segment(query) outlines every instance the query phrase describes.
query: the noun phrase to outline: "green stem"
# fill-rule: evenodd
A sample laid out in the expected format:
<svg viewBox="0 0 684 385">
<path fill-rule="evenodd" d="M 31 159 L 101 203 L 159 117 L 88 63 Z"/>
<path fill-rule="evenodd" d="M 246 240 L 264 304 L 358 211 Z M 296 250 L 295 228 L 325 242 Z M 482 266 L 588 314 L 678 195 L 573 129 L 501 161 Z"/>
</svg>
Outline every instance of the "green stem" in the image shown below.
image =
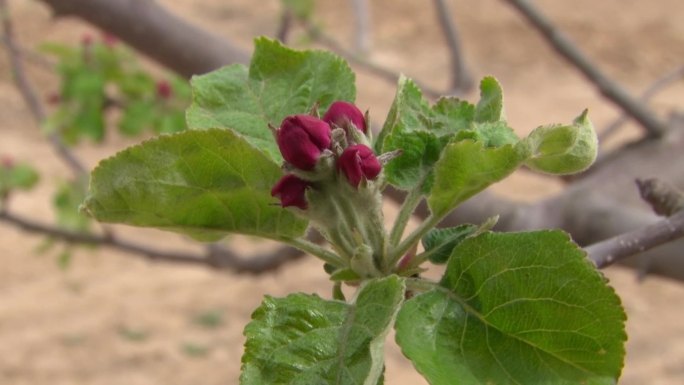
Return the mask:
<svg viewBox="0 0 684 385">
<path fill-rule="evenodd" d="M 325 262 L 337 267 L 347 267 L 347 265 L 341 257 L 334 253 L 328 250 L 323 247 L 309 241 L 305 239 L 299 238 L 294 239 L 282 239 L 281 241 L 319 258 Z"/>
<path fill-rule="evenodd" d="M 435 216 L 431 214 L 428 218 L 419 225 L 419 227 L 409 234 L 397 247 L 393 249 L 390 255 L 390 265 L 394 266 L 404 254 L 410 250 L 418 241 L 442 219 L 442 216 Z"/>
<path fill-rule="evenodd" d="M 400 241 L 407 224 L 413 212 L 420 202 L 423 196 L 418 187 L 409 192 L 402 204 L 401 208 L 390 233 L 390 245 L 397 245 Z"/>
</svg>

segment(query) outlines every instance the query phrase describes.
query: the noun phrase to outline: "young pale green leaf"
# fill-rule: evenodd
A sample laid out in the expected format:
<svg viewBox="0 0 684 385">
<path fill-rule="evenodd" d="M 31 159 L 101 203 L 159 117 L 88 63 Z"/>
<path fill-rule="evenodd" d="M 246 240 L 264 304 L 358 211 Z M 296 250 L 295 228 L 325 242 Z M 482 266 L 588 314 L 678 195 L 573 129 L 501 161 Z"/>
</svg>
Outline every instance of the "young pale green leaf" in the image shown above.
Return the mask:
<svg viewBox="0 0 684 385">
<path fill-rule="evenodd" d="M 249 69 L 242 65 L 232 65 L 192 79 L 193 103 L 187 111 L 188 126 L 192 129 L 225 128 L 233 130 L 241 134 L 250 144 L 266 153 L 277 163 L 282 162 L 282 158 L 268 127 L 268 123 L 278 126 L 287 115 L 307 113 L 317 102 L 323 111 L 333 102 L 337 100 L 353 101 L 355 97 L 355 76 L 345 61 L 331 53 L 320 51 L 294 51 L 266 38 L 260 38 L 255 41 L 255 49 Z"/>
<path fill-rule="evenodd" d="M 478 226 L 470 224 L 466 224 L 448 228 L 436 228 L 429 231 L 421 240 L 425 253 L 429 253 L 428 259 L 432 262 L 438 264 L 446 263 L 448 259 L 451 255 L 454 248 L 469 236 L 478 230 Z"/>
<path fill-rule="evenodd" d="M 483 385 L 487 384 L 564 385 L 578 384 L 597 385 L 615 384 L 621 372 L 625 351 L 624 313 L 619 299 L 603 277 L 565 233 L 558 231 L 540 231 L 525 233 L 487 233 L 465 240 L 455 249 L 440 286 L 416 296 L 404 304 L 397 318 L 396 338 L 404 353 L 432 385 Z"/>
<path fill-rule="evenodd" d="M 433 215 L 438 216 L 444 215 L 464 201 L 493 183 L 502 179 L 511 173 L 523 162 L 527 154 L 518 146 L 508 145 L 496 148 L 486 148 L 482 143 L 469 140 L 463 140 L 450 143 L 444 150 L 440 159 L 436 164 L 434 173 L 435 177 L 434 185 L 428 199 L 428 203 Z"/>
<path fill-rule="evenodd" d="M 383 348 L 386 335 L 404 298 L 404 281 L 396 276 L 367 281 L 358 292 L 354 303 L 349 304 L 337 301 L 328 301 L 314 295 L 293 294 L 281 299 L 267 297 L 259 308 L 252 315 L 252 320 L 245 329 L 246 340 L 240 385 L 286 385 L 334 384 L 341 385 L 375 385 L 381 382 L 384 365 Z"/>
<path fill-rule="evenodd" d="M 494 77 L 490 76 L 483 78 L 480 84 L 480 100 L 476 107 L 474 120 L 477 122 L 496 122 L 505 120 L 505 116 L 503 106 L 503 91 L 499 83 Z"/>
<path fill-rule="evenodd" d="M 376 153 L 384 153 L 400 149 L 403 153 L 385 166 L 384 172 L 389 182 L 399 188 L 408 190 L 421 186 L 424 191 L 429 191 L 432 170 L 449 138 L 459 131 L 468 129 L 473 119 L 475 107 L 469 103 L 453 98 L 443 98 L 431 107 L 415 83 L 406 78 L 402 77 L 399 82 L 396 96 L 382 130 L 375 143 Z"/>
<path fill-rule="evenodd" d="M 215 238 L 231 232 L 277 239 L 297 237 L 303 234 L 308 223 L 291 212 L 276 205 L 269 191 L 282 174 L 278 166 L 232 131 L 214 129 L 203 131 L 188 131 L 173 135 L 162 136 L 127 149 L 104 161 L 92 172 L 89 193 L 82 207 L 96 219 L 102 222 L 111 222 L 165 229 L 184 233 L 197 237 Z"/>
<path fill-rule="evenodd" d="M 529 136 L 523 141 L 529 148 L 532 155 L 524 164 L 536 171 L 554 174 L 570 174 L 580 172 L 588 168 L 596 159 L 598 147 L 598 141 L 596 133 L 588 117 L 588 113 L 586 109 L 579 117 L 575 119 L 572 125 L 561 125 L 540 127 L 531 132 Z"/>
</svg>

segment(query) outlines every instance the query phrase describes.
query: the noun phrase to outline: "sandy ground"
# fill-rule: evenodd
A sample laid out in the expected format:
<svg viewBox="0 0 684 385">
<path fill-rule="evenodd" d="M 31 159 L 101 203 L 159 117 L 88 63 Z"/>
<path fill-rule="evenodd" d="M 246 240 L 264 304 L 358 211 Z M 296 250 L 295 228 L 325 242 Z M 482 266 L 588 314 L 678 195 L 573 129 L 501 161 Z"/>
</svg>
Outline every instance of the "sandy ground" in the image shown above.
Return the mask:
<svg viewBox="0 0 684 385">
<path fill-rule="evenodd" d="M 241 330 L 265 293 L 279 297 L 294 290 L 329 296 L 329 285 L 317 261 L 309 259 L 294 263 L 276 272 L 259 277 L 241 276 L 202 268 L 151 263 L 111 250 L 77 249 L 71 268 L 62 272 L 56 264 L 58 249 L 41 256 L 35 251 L 43 239 L 0 224 L 0 385 L 112 384 L 237 384 L 243 340 Z M 468 63 L 476 78 L 489 74 L 497 76 L 505 87 L 509 122 L 522 134 L 540 124 L 569 121 L 587 106 L 597 127 L 602 127 L 619 113 L 564 63 L 502 2 L 492 0 L 470 1 L 450 1 L 461 33 Z M 619 0 L 565 2 L 542 0 L 536 2 L 610 74 L 635 93 L 645 88 L 652 80 L 680 64 L 684 53 L 684 3 L 680 0 L 635 1 Z M 628 355 L 621 385 L 672 385 L 684 383 L 684 312 L 684 285 L 651 277 L 639 284 L 631 270 L 612 268 L 605 272 L 623 300 L 628 316 Z M 448 59 L 430 2 L 371 0 L 374 25 L 372 58 L 436 88 L 446 87 Z M 50 198 L 56 182 L 70 174 L 56 159 L 13 87 L 6 58 L 0 54 L 0 153 L 35 163 L 44 176 L 36 191 L 12 199 L 12 210 L 46 221 L 51 221 Z M 275 33 L 279 1 L 164 0 L 170 8 L 249 49 L 253 36 Z M 88 26 L 73 20 L 53 20 L 39 2 L 17 0 L 11 2 L 21 44 L 31 48 L 44 41 L 78 42 Z M 534 200 L 563 188 L 557 181 L 518 173 L 509 180 L 494 187 L 497 192 L 519 199 Z M 368 107 L 377 122 L 385 115 L 393 96 L 393 86 L 360 72 L 357 80 L 359 106 Z M 317 19 L 326 30 L 346 42 L 351 42 L 353 23 L 346 2 L 318 1 Z M 392 345 L 388 348 L 387 384 L 425 384 Z M 155 231 L 120 228 L 122 234 L 174 248 L 192 249 L 196 247 L 176 236 Z M 113 137 L 106 145 L 80 147 L 77 153 L 91 165 L 132 142 Z M 680 83 L 654 100 L 653 107 L 661 113 L 681 104 L 684 88 Z M 44 95 L 56 87 L 56 79 L 48 72 L 30 66 L 32 79 Z M 230 241 L 246 253 L 270 246 L 232 237 Z M 633 128 L 621 137 L 635 136 Z"/>
</svg>

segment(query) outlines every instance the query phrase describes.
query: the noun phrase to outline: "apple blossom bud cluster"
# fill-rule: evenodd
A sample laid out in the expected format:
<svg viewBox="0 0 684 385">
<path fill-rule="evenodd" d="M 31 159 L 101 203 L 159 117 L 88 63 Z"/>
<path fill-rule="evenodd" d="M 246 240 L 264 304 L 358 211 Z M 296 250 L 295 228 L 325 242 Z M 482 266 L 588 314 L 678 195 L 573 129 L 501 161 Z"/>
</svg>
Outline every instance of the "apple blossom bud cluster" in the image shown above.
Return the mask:
<svg viewBox="0 0 684 385">
<path fill-rule="evenodd" d="M 386 266 L 387 240 L 382 210 L 382 165 L 392 154 L 377 157 L 371 147 L 370 131 L 367 117 L 353 104 L 341 100 L 332 104 L 322 118 L 318 118 L 315 113 L 289 116 L 284 119 L 279 128 L 272 127 L 277 144 L 285 162 L 283 168 L 286 173 L 272 188 L 271 195 L 279 199 L 280 206 L 299 209 L 298 213 L 308 219 L 330 243 L 335 251 L 348 263 L 347 267 L 361 277 L 379 276 L 381 271 L 387 271 L 391 268 Z"/>
<path fill-rule="evenodd" d="M 306 188 L 313 188 L 315 183 L 321 181 L 321 175 L 325 180 L 326 166 L 331 160 L 335 166 L 333 170 L 355 189 L 359 188 L 363 180 L 370 181 L 375 180 L 381 172 L 382 166 L 370 147 L 366 135 L 368 125 L 364 114 L 353 104 L 341 100 L 332 104 L 322 119 L 306 114 L 287 116 L 275 133 L 276 141 L 288 168 L 292 171 L 286 175 L 272 188 L 271 195 L 279 198 L 283 208 L 293 206 L 302 209 L 307 209 Z M 330 160 L 321 166 L 323 158 Z M 337 180 L 334 176 L 329 180 Z"/>
</svg>

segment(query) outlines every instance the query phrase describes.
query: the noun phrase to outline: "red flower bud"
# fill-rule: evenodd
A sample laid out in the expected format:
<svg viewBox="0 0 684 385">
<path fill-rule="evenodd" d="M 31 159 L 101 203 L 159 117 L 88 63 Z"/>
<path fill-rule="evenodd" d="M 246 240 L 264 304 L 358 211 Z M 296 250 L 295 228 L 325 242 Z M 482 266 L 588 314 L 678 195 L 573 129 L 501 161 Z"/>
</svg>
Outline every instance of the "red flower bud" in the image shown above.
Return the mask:
<svg viewBox="0 0 684 385">
<path fill-rule="evenodd" d="M 379 161 L 369 147 L 362 145 L 352 145 L 345 149 L 339 158 L 337 165 L 338 169 L 346 176 L 349 182 L 353 187 L 358 188 L 363 176 L 368 180 L 373 180 L 380 174 L 382 166 Z"/>
<path fill-rule="evenodd" d="M 303 170 L 312 170 L 315 166 L 317 161 L 323 150 L 328 149 L 331 145 L 331 130 L 328 124 L 319 119 L 309 115 L 293 115 L 285 118 L 277 132 L 276 140 L 282 155 L 285 160 L 296 167 Z"/>
<path fill-rule="evenodd" d="M 344 127 L 351 123 L 359 130 L 365 133 L 367 129 L 366 126 L 365 116 L 354 104 L 342 101 L 337 101 L 332 104 L 324 116 L 322 120 L 331 125 L 334 124 L 340 127 Z"/>
<path fill-rule="evenodd" d="M 84 33 L 81 38 L 81 43 L 84 47 L 88 47 L 93 44 L 93 39 L 92 35 L 88 34 L 89 33 Z"/>
<path fill-rule="evenodd" d="M 109 48 L 113 48 L 118 43 L 118 39 L 115 35 L 105 32 L 102 36 L 102 40 L 105 45 Z"/>
<path fill-rule="evenodd" d="M 157 93 L 158 97 L 164 100 L 165 100 L 169 99 L 172 95 L 172 90 L 171 86 L 169 82 L 165 80 L 159 80 L 156 85 L 157 89 Z"/>
<path fill-rule="evenodd" d="M 294 206 L 303 210 L 307 208 L 308 206 L 305 195 L 305 190 L 309 187 L 309 183 L 299 178 L 292 174 L 287 174 L 281 178 L 271 190 L 271 196 L 280 198 L 282 208 L 283 207 Z"/>
</svg>

